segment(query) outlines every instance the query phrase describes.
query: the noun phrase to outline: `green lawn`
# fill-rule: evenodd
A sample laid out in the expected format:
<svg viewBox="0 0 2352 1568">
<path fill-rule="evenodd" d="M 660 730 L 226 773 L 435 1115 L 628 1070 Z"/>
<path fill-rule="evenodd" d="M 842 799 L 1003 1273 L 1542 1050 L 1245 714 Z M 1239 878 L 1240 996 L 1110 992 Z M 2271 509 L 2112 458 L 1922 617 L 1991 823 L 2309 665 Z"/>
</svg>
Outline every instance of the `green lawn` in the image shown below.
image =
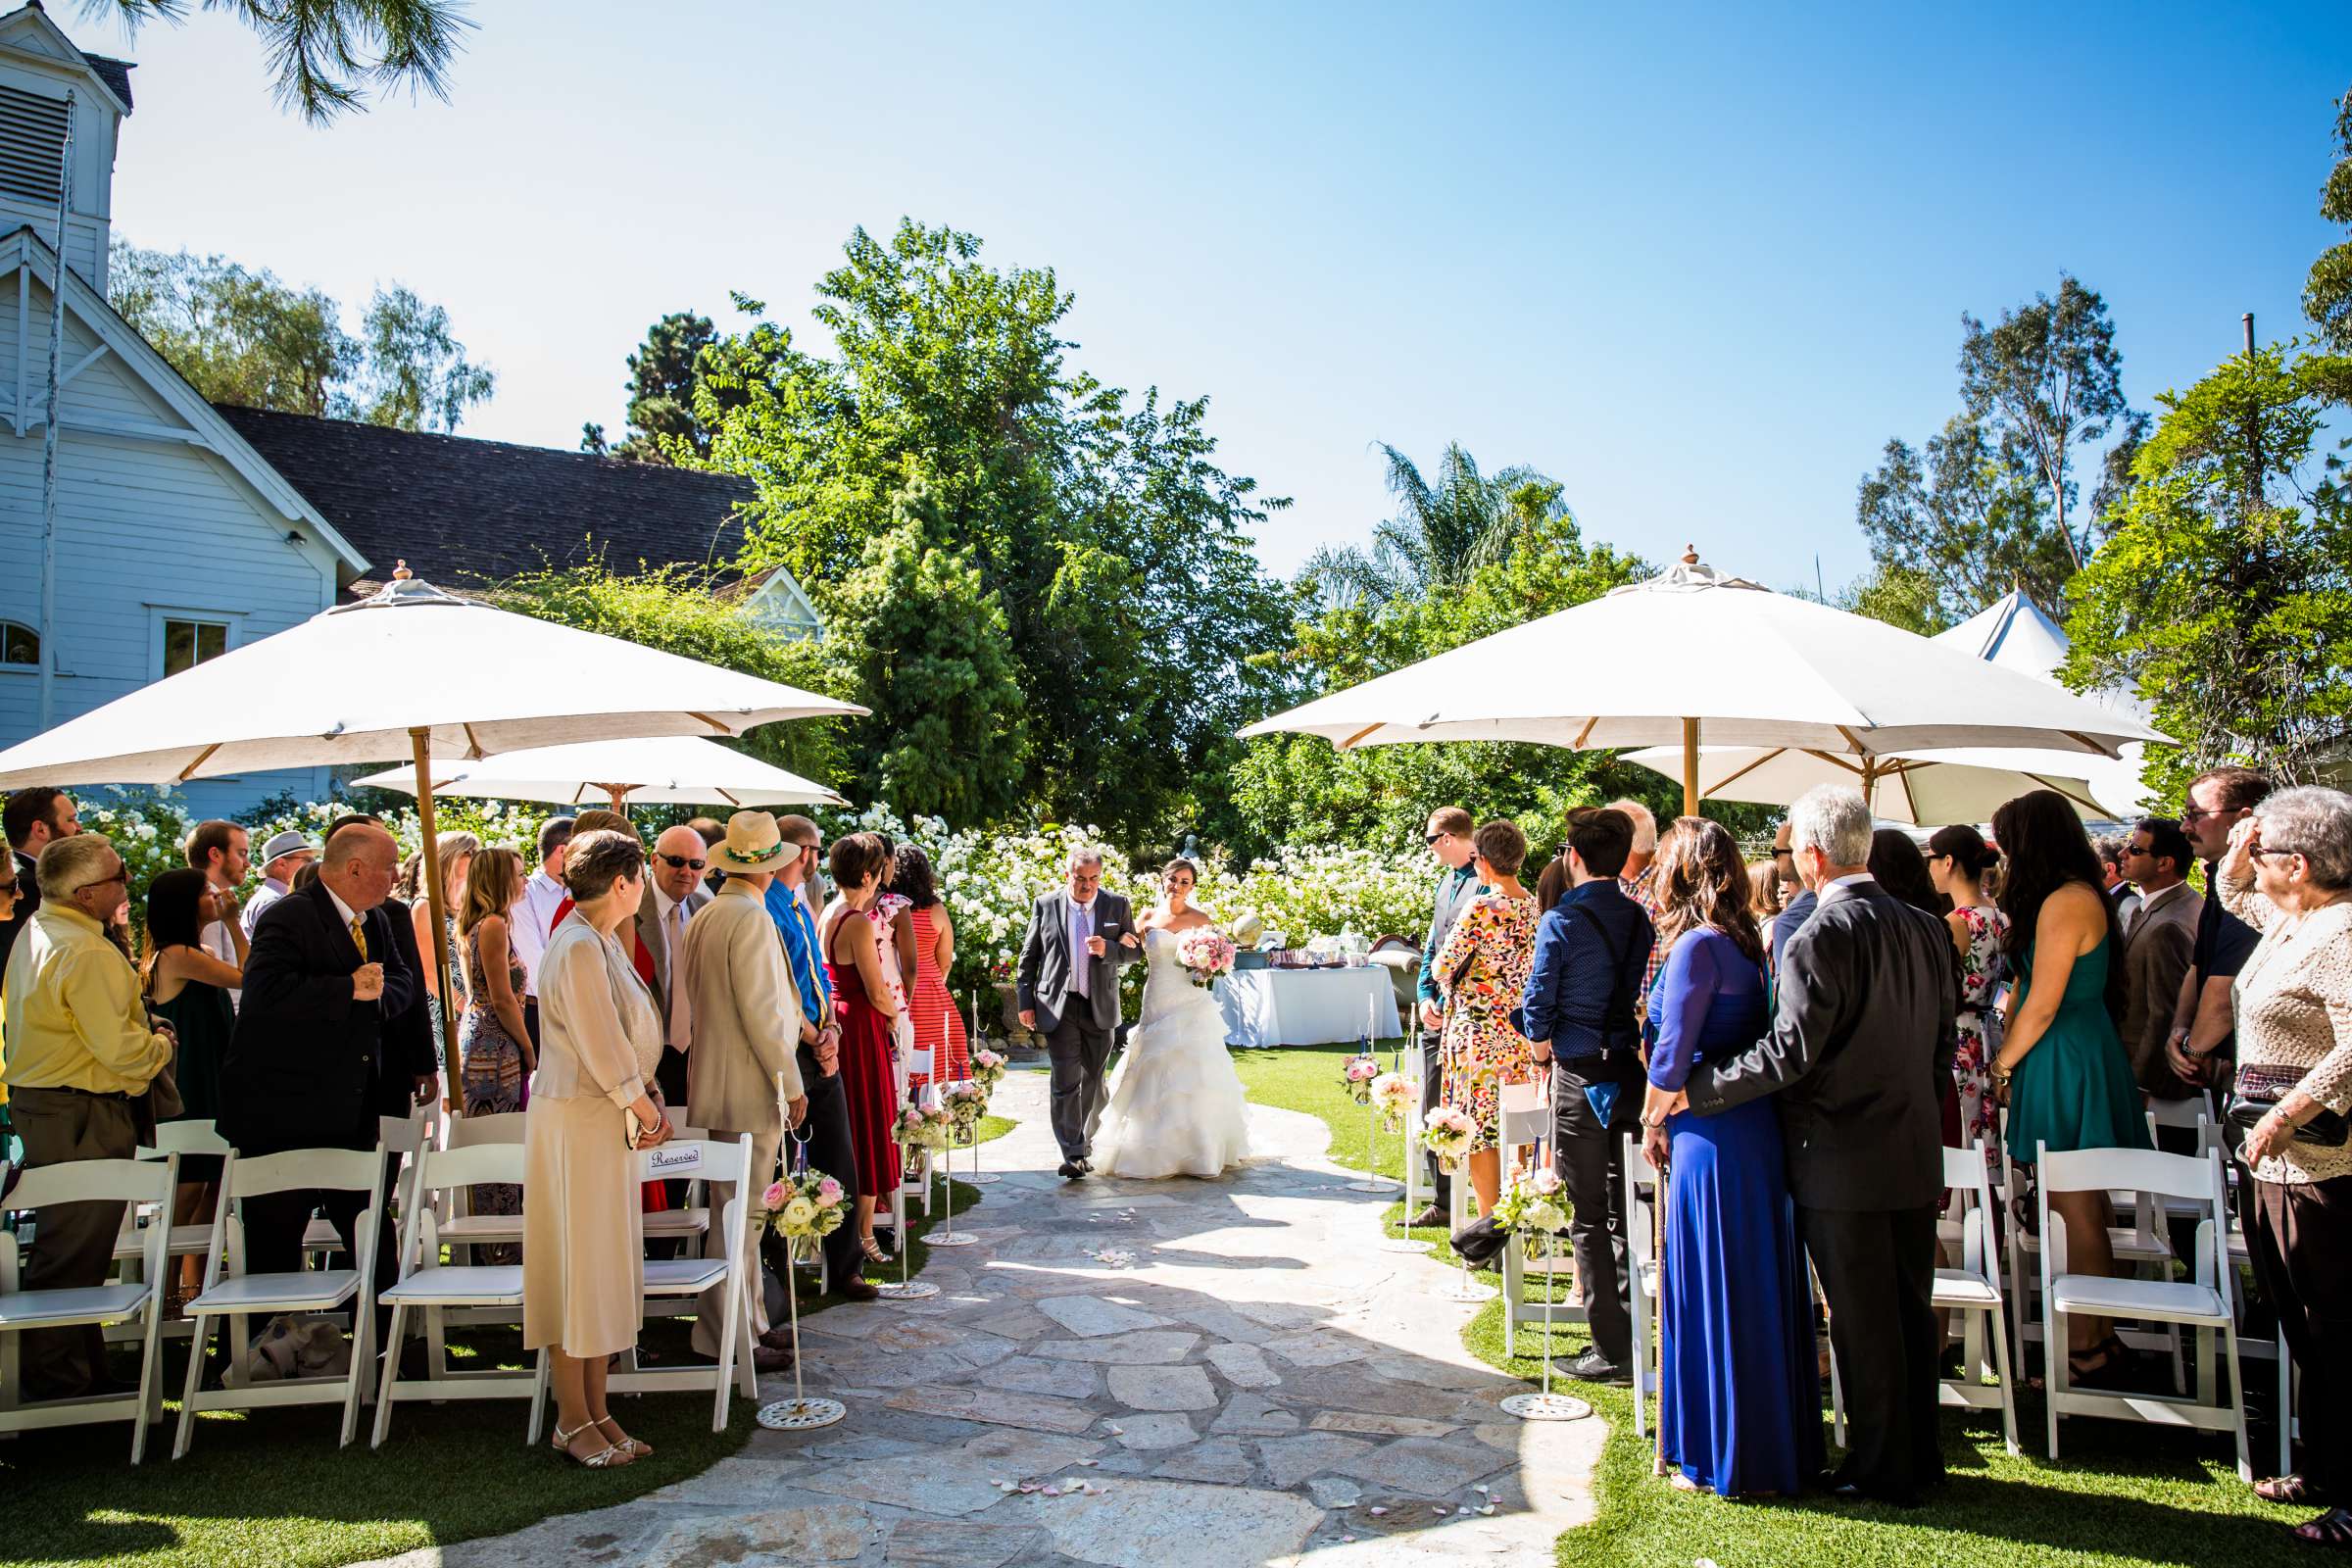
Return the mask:
<svg viewBox="0 0 2352 1568">
<path fill-rule="evenodd" d="M 373 1408 L 364 1405 L 354 1446 L 337 1450 L 340 1406 L 209 1413 L 200 1419 L 190 1456 L 175 1463 L 169 1458 L 185 1352 L 168 1345 L 163 1360 L 164 1385 L 173 1392 L 166 1421 L 151 1431 L 145 1464 L 128 1466 L 128 1424 L 61 1429 L 0 1442 L 0 1487 L 10 1498 L 0 1533 L 0 1561 L 12 1564 L 122 1564 L 144 1568 L 322 1568 L 521 1529 L 549 1516 L 610 1505 L 688 1478 L 739 1449 L 756 1428 L 758 1401 L 735 1397 L 727 1431 L 711 1432 L 710 1393 L 616 1398 L 621 1423 L 658 1451 L 622 1469 L 593 1473 L 522 1445 L 527 1413 L 523 1399 L 401 1405 L 383 1450 L 366 1446 Z M 518 1330 L 494 1330 L 467 1337 L 454 1348 L 490 1365 L 523 1365 Z M 689 1360 L 686 1320 L 658 1318 L 647 1325 L 643 1347 L 664 1364 Z M 929 1256 L 921 1237 L 938 1221 L 915 1218 L 908 1267 L 919 1277 Z M 984 1202 L 984 1189 L 955 1184 L 956 1214 Z M 136 1356 L 118 1356 L 116 1375 L 135 1379 Z M 803 1316 L 836 1303 L 831 1297 L 802 1302 Z"/>
<path fill-rule="evenodd" d="M 2044 1410 L 2031 1391 L 2020 1400 L 2021 1458 L 2005 1454 L 1997 1412 L 1945 1415 L 1945 1455 L 1952 1479 L 1941 1496 L 1916 1512 L 1811 1497 L 1788 1503 L 1734 1502 L 1678 1492 L 1652 1475 L 1653 1446 L 1633 1434 L 1629 1391 L 1558 1378 L 1553 1384 L 1591 1401 L 1612 1430 L 1598 1471 L 1599 1518 L 1561 1537 L 1556 1557 L 1562 1568 L 1685 1568 L 1705 1558 L 1725 1568 L 1803 1563 L 1883 1564 L 1911 1568 L 2113 1568 L 2145 1563 L 2251 1568 L 2315 1560 L 2286 1531 L 2318 1510 L 2265 1506 L 2236 1481 L 2228 1438 L 2078 1418 L 2063 1427 L 2066 1459 L 2055 1466 L 2040 1457 Z M 1334 1129 L 1333 1158 L 1363 1167 L 1363 1114 L 1339 1084 L 1339 1066 L 1352 1047 L 1235 1053 L 1235 1059 L 1251 1100 L 1318 1115 Z M 1464 1332 L 1464 1342 L 1482 1360 L 1534 1382 L 1542 1375 L 1543 1329 L 1523 1328 L 1515 1360 L 1501 1353 L 1502 1302 L 1485 1307 Z M 1393 1177 L 1401 1175 L 1402 1138 L 1384 1136 L 1373 1145 L 1376 1169 Z M 1554 1331 L 1554 1360 L 1563 1365 L 1590 1347 L 1580 1329 Z M 2257 1474 L 2267 1438 L 2257 1431 Z"/>
</svg>

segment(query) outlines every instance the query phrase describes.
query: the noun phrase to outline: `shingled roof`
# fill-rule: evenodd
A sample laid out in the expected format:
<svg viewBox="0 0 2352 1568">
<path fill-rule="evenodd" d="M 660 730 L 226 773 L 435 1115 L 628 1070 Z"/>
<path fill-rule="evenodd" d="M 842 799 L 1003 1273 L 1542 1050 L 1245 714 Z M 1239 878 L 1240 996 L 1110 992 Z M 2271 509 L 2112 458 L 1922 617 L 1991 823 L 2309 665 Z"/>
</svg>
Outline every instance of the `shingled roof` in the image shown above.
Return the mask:
<svg viewBox="0 0 2352 1568">
<path fill-rule="evenodd" d="M 132 106 L 132 96 L 129 74 L 135 68 L 135 64 L 81 51 L 82 58 L 123 104 L 126 110 Z"/>
<path fill-rule="evenodd" d="M 457 591 L 545 565 L 576 565 L 600 555 L 615 571 L 669 564 L 721 565 L 738 554 L 744 531 L 737 508 L 754 497 L 753 485 L 734 476 L 494 441 L 398 430 L 355 422 L 215 404 L 220 414 L 370 563 L 369 580 L 388 579 L 396 559 L 406 559 L 414 575 Z"/>
</svg>

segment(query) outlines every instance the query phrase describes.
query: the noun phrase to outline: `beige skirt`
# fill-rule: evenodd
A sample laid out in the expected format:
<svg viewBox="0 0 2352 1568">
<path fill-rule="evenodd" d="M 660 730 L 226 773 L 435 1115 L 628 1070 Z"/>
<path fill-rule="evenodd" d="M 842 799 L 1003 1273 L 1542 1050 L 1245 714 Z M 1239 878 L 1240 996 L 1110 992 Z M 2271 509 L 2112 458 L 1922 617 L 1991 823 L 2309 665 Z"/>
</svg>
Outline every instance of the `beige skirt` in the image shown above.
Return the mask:
<svg viewBox="0 0 2352 1568">
<path fill-rule="evenodd" d="M 601 1357 L 630 1348 L 638 1339 L 643 1317 L 643 1240 L 638 1155 L 625 1147 L 625 1112 L 601 1096 L 555 1100 L 533 1096 L 526 1112 L 526 1174 L 523 1190 L 524 1338 L 526 1349 L 552 1347 L 576 1358 Z"/>
</svg>

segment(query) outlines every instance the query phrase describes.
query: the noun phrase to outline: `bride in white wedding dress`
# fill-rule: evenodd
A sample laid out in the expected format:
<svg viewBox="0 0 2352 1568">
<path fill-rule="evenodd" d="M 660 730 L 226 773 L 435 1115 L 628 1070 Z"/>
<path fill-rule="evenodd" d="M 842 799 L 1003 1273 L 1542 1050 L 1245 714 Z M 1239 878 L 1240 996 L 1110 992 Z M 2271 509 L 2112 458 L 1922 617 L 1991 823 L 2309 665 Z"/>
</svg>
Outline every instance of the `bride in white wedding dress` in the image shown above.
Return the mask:
<svg viewBox="0 0 2352 1568">
<path fill-rule="evenodd" d="M 1096 1141 L 1095 1168 L 1101 1175 L 1129 1178 L 1214 1177 L 1248 1156 L 1247 1113 L 1242 1086 L 1227 1050 L 1222 1012 L 1211 993 L 1196 983 L 1178 956 L 1181 935 L 1212 922 L 1189 902 L 1198 874 L 1189 860 L 1177 859 L 1163 871 L 1163 902 L 1140 918 L 1148 960 L 1141 1019 L 1130 1032 Z"/>
</svg>

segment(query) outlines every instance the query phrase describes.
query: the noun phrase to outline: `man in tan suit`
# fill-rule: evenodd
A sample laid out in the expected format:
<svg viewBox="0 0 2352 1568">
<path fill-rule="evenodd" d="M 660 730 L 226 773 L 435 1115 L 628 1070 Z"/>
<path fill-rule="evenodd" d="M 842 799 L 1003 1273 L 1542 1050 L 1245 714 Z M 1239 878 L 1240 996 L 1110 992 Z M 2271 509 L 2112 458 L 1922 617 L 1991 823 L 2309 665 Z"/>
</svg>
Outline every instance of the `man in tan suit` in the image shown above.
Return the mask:
<svg viewBox="0 0 2352 1568">
<path fill-rule="evenodd" d="M 2184 880 L 2194 852 L 2177 820 L 2148 817 L 2135 824 L 2123 850 L 2123 866 L 2139 891 L 2140 902 L 2125 925 L 2122 960 L 2125 968 L 2126 1009 L 2121 1034 L 2140 1087 L 2163 1099 L 2183 1099 L 2191 1090 L 2170 1067 L 2165 1050 L 2177 998 L 2192 963 L 2195 935 L 2204 900 Z"/>
<path fill-rule="evenodd" d="M 725 839 L 707 852 L 709 860 L 727 877 L 717 894 L 683 927 L 678 993 L 689 1004 L 693 1039 L 687 1056 L 689 1120 L 719 1138 L 753 1136 L 753 1184 L 747 1201 L 744 1275 L 750 1286 L 755 1367 L 763 1373 L 788 1367 L 789 1336 L 768 1323 L 759 1283 L 759 1237 L 767 1220 L 761 1195 L 776 1173 L 784 1129 L 778 1103 L 779 1074 L 792 1126 L 806 1115 L 807 1100 L 795 1054 L 802 1006 L 778 934 L 762 901 L 775 872 L 794 853 L 782 841 L 772 814 L 744 810 L 730 818 Z M 701 1298 L 691 1343 L 698 1353 L 715 1356 L 722 1302 L 715 1287 Z M 714 1222 L 733 1196 L 733 1184 L 712 1181 L 710 1194 Z M 716 1222 L 706 1239 L 706 1256 L 724 1242 Z"/>
</svg>

